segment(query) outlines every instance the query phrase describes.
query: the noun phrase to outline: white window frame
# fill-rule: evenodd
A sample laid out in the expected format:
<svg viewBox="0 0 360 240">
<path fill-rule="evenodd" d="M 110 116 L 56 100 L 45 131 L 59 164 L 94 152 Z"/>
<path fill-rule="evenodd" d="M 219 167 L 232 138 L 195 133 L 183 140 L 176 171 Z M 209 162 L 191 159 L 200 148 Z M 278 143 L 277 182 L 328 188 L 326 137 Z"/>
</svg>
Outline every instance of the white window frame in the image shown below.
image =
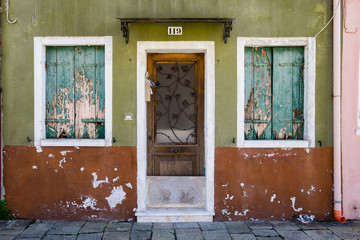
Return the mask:
<svg viewBox="0 0 360 240">
<path fill-rule="evenodd" d="M 113 53 L 111 36 L 104 36 L 102 37 L 34 37 L 34 140 L 35 146 L 111 146 L 112 132 L 112 57 Z M 46 56 L 46 46 L 90 46 L 92 45 L 100 45 L 105 46 L 105 139 L 46 139 L 46 130 L 45 119 L 46 107 L 45 100 L 46 92 L 45 88 L 46 78 L 45 66 Z"/>
<path fill-rule="evenodd" d="M 315 83 L 316 61 L 316 41 L 314 37 L 304 38 L 250 38 L 238 37 L 237 40 L 237 140 L 237 147 L 248 148 L 304 148 L 315 147 Z M 304 48 L 305 63 L 304 76 L 304 140 L 245 140 L 244 136 L 245 114 L 244 116 L 245 106 L 244 98 L 245 80 L 244 59 L 245 47 L 278 47 L 280 46 L 288 47 L 295 46 L 303 46 Z"/>
</svg>

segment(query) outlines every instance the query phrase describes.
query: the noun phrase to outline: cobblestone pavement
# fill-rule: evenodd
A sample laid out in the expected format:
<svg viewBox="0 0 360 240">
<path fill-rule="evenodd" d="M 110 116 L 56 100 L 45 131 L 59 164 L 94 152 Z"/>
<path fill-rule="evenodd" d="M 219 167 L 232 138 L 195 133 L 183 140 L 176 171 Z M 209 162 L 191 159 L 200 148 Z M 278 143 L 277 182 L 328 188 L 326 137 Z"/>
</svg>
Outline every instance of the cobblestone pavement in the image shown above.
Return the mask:
<svg viewBox="0 0 360 240">
<path fill-rule="evenodd" d="M 344 224 L 332 221 L 316 222 L 309 224 L 301 224 L 300 222 L 280 221 L 264 221 L 230 222 L 194 223 L 136 223 L 113 221 L 60 221 L 28 220 L 20 219 L 9 221 L 0 221 L 0 240 L 90 240 L 121 240 L 125 239 L 138 240 L 148 239 L 159 240 L 199 240 L 203 239 L 208 240 L 274 240 L 281 239 L 296 240 L 309 239 L 318 240 L 325 239 L 329 240 L 346 239 L 360 239 L 360 221 L 349 221 Z"/>
</svg>

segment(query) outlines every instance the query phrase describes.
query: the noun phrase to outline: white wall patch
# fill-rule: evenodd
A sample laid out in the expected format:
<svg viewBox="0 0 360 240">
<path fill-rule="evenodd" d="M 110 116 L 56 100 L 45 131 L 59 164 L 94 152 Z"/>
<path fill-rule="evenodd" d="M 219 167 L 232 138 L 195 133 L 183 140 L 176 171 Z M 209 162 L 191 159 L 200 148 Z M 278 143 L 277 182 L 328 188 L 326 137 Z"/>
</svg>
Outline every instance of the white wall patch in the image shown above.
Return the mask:
<svg viewBox="0 0 360 240">
<path fill-rule="evenodd" d="M 66 156 L 67 153 L 70 153 L 74 151 L 67 150 L 66 151 L 62 151 L 60 152 L 62 156 Z"/>
<path fill-rule="evenodd" d="M 97 180 L 98 178 L 97 173 L 95 172 L 92 173 L 93 178 L 94 178 L 92 182 L 93 186 L 93 188 L 97 188 L 100 184 L 107 183 L 109 183 L 108 179 L 106 176 L 105 180 Z"/>
<path fill-rule="evenodd" d="M 111 209 L 112 209 L 116 207 L 116 205 L 123 203 L 121 202 L 126 199 L 126 194 L 123 190 L 123 187 L 121 186 L 117 187 L 113 187 L 113 189 L 110 195 L 110 196 L 105 198 L 108 202 L 109 205 Z"/>
<path fill-rule="evenodd" d="M 36 151 L 37 153 L 41 153 L 42 151 L 42 150 L 41 146 L 36 146 Z"/>
<path fill-rule="evenodd" d="M 274 202 L 275 198 L 276 198 L 276 194 L 274 193 L 271 198 L 270 201 L 270 202 Z"/>
<path fill-rule="evenodd" d="M 292 207 L 294 211 L 299 212 L 304 209 L 300 207 L 301 208 L 295 208 L 295 205 L 296 197 L 292 197 L 290 198 L 292 202 L 291 208 Z"/>
<path fill-rule="evenodd" d="M 95 207 L 97 203 L 97 200 L 93 198 L 89 197 L 88 197 L 81 203 L 83 203 L 82 207 L 85 208 L 85 209 L 89 207 L 90 208 L 94 210 L 100 210 L 100 209 Z"/>
<path fill-rule="evenodd" d="M 62 168 L 63 168 L 62 164 L 65 163 L 66 163 L 66 158 L 65 157 L 61 159 L 59 163 L 59 167 Z"/>
</svg>

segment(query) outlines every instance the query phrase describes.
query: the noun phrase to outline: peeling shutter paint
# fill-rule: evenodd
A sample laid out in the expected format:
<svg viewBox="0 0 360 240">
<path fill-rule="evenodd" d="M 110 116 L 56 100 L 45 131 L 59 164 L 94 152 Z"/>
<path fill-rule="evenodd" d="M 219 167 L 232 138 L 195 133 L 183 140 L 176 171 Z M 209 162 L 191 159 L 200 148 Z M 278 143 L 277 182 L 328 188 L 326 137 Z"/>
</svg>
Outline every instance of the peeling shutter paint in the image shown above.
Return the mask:
<svg viewBox="0 0 360 240">
<path fill-rule="evenodd" d="M 46 138 L 104 138 L 105 95 L 104 70 L 104 46 L 76 46 L 74 47 L 46 47 Z"/>
<path fill-rule="evenodd" d="M 303 139 L 304 125 L 304 84 L 303 80 L 304 58 L 304 47 L 276 47 L 270 48 L 250 47 L 246 47 L 245 52 L 245 139 L 251 140 L 258 139 Z"/>
</svg>

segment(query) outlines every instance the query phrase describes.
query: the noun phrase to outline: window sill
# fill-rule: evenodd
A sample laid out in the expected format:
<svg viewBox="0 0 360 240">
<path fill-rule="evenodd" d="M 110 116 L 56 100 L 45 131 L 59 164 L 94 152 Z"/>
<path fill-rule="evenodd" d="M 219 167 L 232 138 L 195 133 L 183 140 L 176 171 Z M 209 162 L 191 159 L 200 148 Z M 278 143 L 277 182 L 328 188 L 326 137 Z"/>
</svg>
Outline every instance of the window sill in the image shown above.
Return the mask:
<svg viewBox="0 0 360 240">
<path fill-rule="evenodd" d="M 105 139 L 43 139 L 41 140 L 40 141 L 40 146 L 72 146 L 72 147 L 76 146 L 81 147 L 81 146 L 98 147 L 103 147 L 107 146 L 106 141 Z"/>
<path fill-rule="evenodd" d="M 241 143 L 240 145 L 245 148 L 308 148 L 309 146 L 309 141 L 303 140 L 245 140 L 242 145 Z"/>
</svg>

